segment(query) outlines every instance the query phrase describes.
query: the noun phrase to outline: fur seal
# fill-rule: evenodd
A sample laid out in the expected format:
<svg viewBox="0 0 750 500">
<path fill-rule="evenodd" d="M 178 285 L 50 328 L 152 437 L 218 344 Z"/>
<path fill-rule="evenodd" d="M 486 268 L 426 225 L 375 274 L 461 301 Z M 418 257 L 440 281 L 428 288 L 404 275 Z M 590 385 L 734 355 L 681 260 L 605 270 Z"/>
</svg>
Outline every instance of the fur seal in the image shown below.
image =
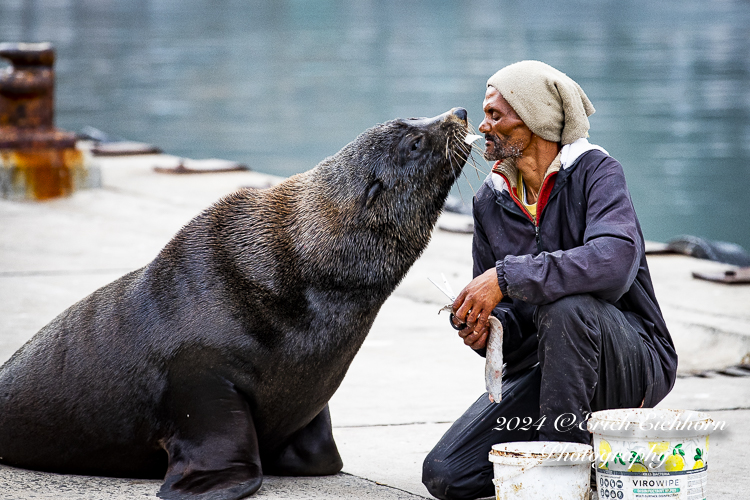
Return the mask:
<svg viewBox="0 0 750 500">
<path fill-rule="evenodd" d="M 11 466 L 63 473 L 125 477 L 165 478 L 158 495 L 165 499 L 222 500 L 242 498 L 258 491 L 264 472 L 279 475 L 323 475 L 337 473 L 343 465 L 332 436 L 328 401 L 338 387 L 382 305 L 426 246 L 446 197 L 468 158 L 466 110 L 458 107 L 435 118 L 396 120 L 371 128 L 316 167 L 267 190 L 240 190 L 221 199 L 183 227 L 150 264 L 126 275 L 78 302 L 49 323 L 0 368 L 0 461 Z"/>
</svg>

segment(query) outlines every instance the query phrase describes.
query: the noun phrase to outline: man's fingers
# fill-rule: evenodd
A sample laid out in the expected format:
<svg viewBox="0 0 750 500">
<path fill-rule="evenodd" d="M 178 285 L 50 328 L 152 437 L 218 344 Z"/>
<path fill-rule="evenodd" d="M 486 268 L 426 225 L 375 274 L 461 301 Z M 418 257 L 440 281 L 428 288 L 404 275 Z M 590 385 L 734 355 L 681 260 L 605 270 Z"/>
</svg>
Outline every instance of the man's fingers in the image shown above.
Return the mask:
<svg viewBox="0 0 750 500">
<path fill-rule="evenodd" d="M 470 325 L 476 325 L 478 318 L 482 312 L 479 306 L 480 305 L 475 304 L 475 308 L 474 306 L 471 311 L 468 313 L 468 317 L 466 319 L 466 323 Z"/>
<path fill-rule="evenodd" d="M 476 330 L 478 329 L 470 327 L 464 330 L 468 333 L 466 335 L 462 335 L 465 345 L 472 346 L 481 340 L 486 335 L 486 331 Z"/>
<path fill-rule="evenodd" d="M 479 326 L 478 324 L 474 326 L 474 334 L 475 334 L 474 338 L 474 342 L 475 342 L 481 338 L 486 332 L 487 334 L 487 328 L 480 328 L 480 324 Z"/>
<path fill-rule="evenodd" d="M 467 294 L 466 289 L 465 287 L 459 294 L 454 301 L 452 309 L 453 309 L 454 315 L 458 310 L 461 306 L 462 306 Z"/>
<path fill-rule="evenodd" d="M 473 344 L 478 336 L 475 331 L 473 327 L 469 326 L 459 332 L 459 334 L 463 340 L 466 345 L 470 345 Z"/>
<path fill-rule="evenodd" d="M 468 319 L 468 315 L 472 306 L 472 304 L 468 301 L 464 301 L 461 305 L 459 309 L 454 312 L 454 317 L 461 321 L 462 321 L 468 324 L 471 324 Z"/>
<path fill-rule="evenodd" d="M 470 344 L 470 347 L 475 350 L 483 348 L 487 345 L 486 344 L 488 333 L 486 330 L 485 332 L 480 335 L 477 340 Z"/>
<path fill-rule="evenodd" d="M 464 339 L 475 331 L 470 326 L 459 331 L 458 333 L 461 338 Z"/>
<path fill-rule="evenodd" d="M 503 298 L 497 282 L 496 272 L 493 267 L 474 279 L 460 292 L 453 305 L 453 312 L 455 320 L 464 322 L 469 326 L 458 333 L 465 344 L 475 349 L 485 348 L 488 334 L 489 317 L 493 309 Z"/>
<path fill-rule="evenodd" d="M 475 326 L 475 330 L 478 331 L 482 332 L 486 332 L 488 323 L 489 316 L 492 312 L 482 312 L 479 316 L 478 321 Z"/>
</svg>

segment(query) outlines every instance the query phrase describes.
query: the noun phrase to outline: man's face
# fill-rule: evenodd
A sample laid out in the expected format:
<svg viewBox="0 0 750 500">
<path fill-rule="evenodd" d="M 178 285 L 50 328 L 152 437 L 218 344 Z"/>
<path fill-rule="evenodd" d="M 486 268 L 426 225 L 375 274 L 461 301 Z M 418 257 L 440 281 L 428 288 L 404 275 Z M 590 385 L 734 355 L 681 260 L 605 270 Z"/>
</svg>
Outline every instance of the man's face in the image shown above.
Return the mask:
<svg viewBox="0 0 750 500">
<path fill-rule="evenodd" d="M 478 130 L 485 135 L 486 140 L 484 158 L 489 161 L 499 161 L 509 158 L 519 158 L 523 156 L 524 149 L 528 146 L 533 134 L 510 105 L 494 87 L 488 85 L 483 105 L 485 116 Z"/>
</svg>

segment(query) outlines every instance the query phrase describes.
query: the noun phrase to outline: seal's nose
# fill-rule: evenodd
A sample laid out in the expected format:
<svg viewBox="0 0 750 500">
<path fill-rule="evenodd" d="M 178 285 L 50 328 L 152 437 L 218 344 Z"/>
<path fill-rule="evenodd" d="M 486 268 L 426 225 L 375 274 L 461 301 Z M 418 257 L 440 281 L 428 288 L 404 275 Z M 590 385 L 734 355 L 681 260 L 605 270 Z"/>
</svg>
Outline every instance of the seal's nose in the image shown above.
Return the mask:
<svg viewBox="0 0 750 500">
<path fill-rule="evenodd" d="M 467 121 L 467 113 L 466 109 L 458 107 L 459 108 L 454 108 L 451 110 L 453 114 L 465 122 Z"/>
</svg>

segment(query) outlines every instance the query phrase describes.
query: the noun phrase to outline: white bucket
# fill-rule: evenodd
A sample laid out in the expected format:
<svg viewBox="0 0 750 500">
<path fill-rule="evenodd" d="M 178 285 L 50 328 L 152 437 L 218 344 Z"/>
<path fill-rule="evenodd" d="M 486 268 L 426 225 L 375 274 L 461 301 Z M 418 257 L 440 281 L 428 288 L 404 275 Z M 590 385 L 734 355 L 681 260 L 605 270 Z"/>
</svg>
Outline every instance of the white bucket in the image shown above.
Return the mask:
<svg viewBox="0 0 750 500">
<path fill-rule="evenodd" d="M 503 443 L 494 445 L 488 459 L 493 462 L 495 491 L 497 500 L 589 500 L 591 466 L 593 451 L 591 446 L 577 443 L 537 441 Z"/>
<path fill-rule="evenodd" d="M 593 433 L 596 464 L 597 488 L 600 499 L 634 500 L 641 499 L 678 500 L 701 500 L 707 498 L 707 474 L 709 434 L 713 427 L 713 421 L 704 413 L 685 410 L 651 409 L 621 409 L 594 412 L 588 422 L 588 430 Z"/>
</svg>

